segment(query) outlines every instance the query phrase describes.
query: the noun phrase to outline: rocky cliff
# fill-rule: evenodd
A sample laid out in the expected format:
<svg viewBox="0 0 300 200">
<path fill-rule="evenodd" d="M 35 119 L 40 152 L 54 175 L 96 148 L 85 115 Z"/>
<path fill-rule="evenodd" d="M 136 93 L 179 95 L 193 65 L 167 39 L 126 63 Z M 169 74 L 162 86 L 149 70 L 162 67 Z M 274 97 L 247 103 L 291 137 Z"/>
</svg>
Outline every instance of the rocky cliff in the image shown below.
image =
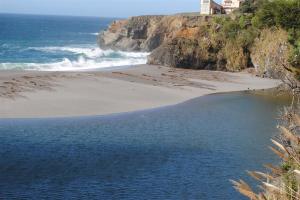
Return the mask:
<svg viewBox="0 0 300 200">
<path fill-rule="evenodd" d="M 178 15 L 176 16 L 143 16 L 133 17 L 127 20 L 123 20 L 115 21 L 110 25 L 108 29 L 100 34 L 98 40 L 99 45 L 103 48 L 119 49 L 129 51 L 151 51 L 155 49 L 165 42 L 169 39 L 173 38 L 183 27 L 193 27 L 197 25 L 199 21 L 203 20 L 203 17 L 183 16 Z"/>
<path fill-rule="evenodd" d="M 140 51 L 151 52 L 148 58 L 148 63 L 175 67 L 200 69 L 238 71 L 255 66 L 258 71 L 263 75 L 266 71 L 270 72 L 272 63 L 276 62 L 277 56 L 266 55 L 266 53 L 272 53 L 271 50 L 282 43 L 286 44 L 287 37 L 280 31 L 276 31 L 269 34 L 262 32 L 261 37 L 251 32 L 251 29 L 246 31 L 236 31 L 236 35 L 232 36 L 233 31 L 236 25 L 224 17 L 202 16 L 175 15 L 173 16 L 147 16 L 133 17 L 127 20 L 122 20 L 113 22 L 108 29 L 99 35 L 98 42 L 101 48 L 105 49 L 109 48 L 127 51 Z M 281 52 L 276 52 L 280 55 L 283 55 L 285 60 L 288 56 L 288 49 L 281 45 Z M 270 52 L 261 53 L 264 48 L 261 44 L 264 40 L 270 48 Z M 273 39 L 276 35 L 281 38 L 281 43 L 277 44 L 271 45 Z M 255 42 L 250 43 L 256 37 Z"/>
<path fill-rule="evenodd" d="M 143 51 L 152 52 L 148 59 L 148 64 L 157 64 L 175 67 L 179 67 L 203 69 L 209 69 L 220 68 L 223 61 L 218 59 L 216 54 L 211 47 L 209 39 L 206 36 L 206 28 L 207 24 L 211 19 L 212 17 L 175 15 L 173 16 L 145 16 L 133 17 L 127 20 L 122 20 L 113 22 L 108 29 L 100 34 L 98 40 L 99 47 L 106 49 L 108 48 L 129 51 Z"/>
<path fill-rule="evenodd" d="M 98 39 L 98 43 L 102 48 L 107 49 L 107 48 L 114 49 L 129 51 L 145 51 L 149 52 L 156 48 L 161 44 L 164 39 L 164 34 L 165 30 L 161 29 L 160 23 L 163 16 L 144 16 L 140 17 L 133 17 L 128 20 L 124 20 L 114 21 L 106 31 L 101 33 Z"/>
</svg>

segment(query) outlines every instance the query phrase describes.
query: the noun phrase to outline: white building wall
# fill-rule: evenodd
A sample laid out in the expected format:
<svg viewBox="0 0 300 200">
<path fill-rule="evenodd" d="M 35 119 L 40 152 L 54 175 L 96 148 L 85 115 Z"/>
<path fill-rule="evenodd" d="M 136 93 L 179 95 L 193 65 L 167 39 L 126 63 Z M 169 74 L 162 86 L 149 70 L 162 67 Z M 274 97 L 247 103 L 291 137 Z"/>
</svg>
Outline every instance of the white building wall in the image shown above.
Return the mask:
<svg viewBox="0 0 300 200">
<path fill-rule="evenodd" d="M 244 0 L 223 0 L 223 1 L 222 5 L 226 12 L 227 13 L 229 13 L 236 9 L 240 7 L 240 3 Z"/>
<path fill-rule="evenodd" d="M 239 8 L 240 4 L 240 0 L 232 0 L 232 7 L 237 8 Z"/>
<path fill-rule="evenodd" d="M 200 0 L 200 14 L 209 15 L 217 13 L 221 13 L 222 9 L 224 9 L 227 14 L 240 7 L 240 3 L 245 0 L 223 0 L 222 6 L 212 0 Z M 214 13 L 213 11 L 214 9 Z"/>
<path fill-rule="evenodd" d="M 200 8 L 200 14 L 209 14 L 207 15 L 211 14 L 211 0 L 201 0 L 200 5 L 201 3 Z"/>
</svg>

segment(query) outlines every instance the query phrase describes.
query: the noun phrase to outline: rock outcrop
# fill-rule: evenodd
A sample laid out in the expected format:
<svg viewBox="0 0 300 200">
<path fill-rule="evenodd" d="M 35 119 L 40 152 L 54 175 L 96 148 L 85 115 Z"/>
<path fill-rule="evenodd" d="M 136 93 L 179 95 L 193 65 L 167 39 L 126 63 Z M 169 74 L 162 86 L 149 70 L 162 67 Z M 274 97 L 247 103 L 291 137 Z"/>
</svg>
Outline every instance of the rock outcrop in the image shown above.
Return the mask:
<svg viewBox="0 0 300 200">
<path fill-rule="evenodd" d="M 114 21 L 108 29 L 107 31 L 101 33 L 98 39 L 98 43 L 102 48 L 106 49 L 106 48 L 122 50 L 129 51 L 144 51 L 149 52 L 156 48 L 163 42 L 165 30 L 160 25 L 161 20 L 164 16 L 142 16 L 138 17 L 133 17 L 128 20 Z"/>
<path fill-rule="evenodd" d="M 226 63 L 223 62 L 223 58 L 218 56 L 219 54 L 219 50 L 215 48 L 211 41 L 209 36 L 207 33 L 206 24 L 202 21 L 201 17 L 198 22 L 190 26 L 186 25 L 176 32 L 173 37 L 168 39 L 164 43 L 154 50 L 152 52 L 148 58 L 148 64 L 156 64 L 174 67 L 186 68 L 201 69 L 208 69 L 212 70 L 219 69 L 224 69 Z"/>
<path fill-rule="evenodd" d="M 272 77 L 276 76 L 271 71 L 275 68 L 273 67 L 281 64 L 278 59 L 287 64 L 289 50 L 286 33 L 281 31 L 262 31 L 261 37 L 256 39 L 252 48 L 246 47 L 242 44 L 248 39 L 247 33 L 244 38 L 240 36 L 232 40 L 223 36 L 224 30 L 221 33 L 222 24 L 217 22 L 216 18 L 212 16 L 182 15 L 174 15 L 172 16 L 147 16 L 133 17 L 127 20 L 122 20 L 113 22 L 110 27 L 99 35 L 98 42 L 101 48 L 105 49 L 109 48 L 127 51 L 137 51 L 152 52 L 148 57 L 148 64 L 171 66 L 172 67 L 215 70 L 239 71 L 249 67 L 255 66 L 257 70 L 260 74 L 267 74 Z M 278 35 L 278 40 L 274 41 L 274 35 Z"/>
<path fill-rule="evenodd" d="M 168 66 L 189 68 L 206 69 L 214 69 L 220 67 L 222 61 L 218 59 L 215 52 L 210 46 L 208 38 L 205 35 L 207 22 L 212 18 L 207 16 L 193 16 L 176 15 L 172 16 L 147 16 L 133 17 L 128 20 L 122 20 L 113 22 L 108 29 L 100 34 L 98 39 L 98 43 L 101 48 L 105 49 L 109 48 L 127 51 L 139 51 L 152 52 L 148 59 L 148 64 L 156 64 Z"/>
</svg>

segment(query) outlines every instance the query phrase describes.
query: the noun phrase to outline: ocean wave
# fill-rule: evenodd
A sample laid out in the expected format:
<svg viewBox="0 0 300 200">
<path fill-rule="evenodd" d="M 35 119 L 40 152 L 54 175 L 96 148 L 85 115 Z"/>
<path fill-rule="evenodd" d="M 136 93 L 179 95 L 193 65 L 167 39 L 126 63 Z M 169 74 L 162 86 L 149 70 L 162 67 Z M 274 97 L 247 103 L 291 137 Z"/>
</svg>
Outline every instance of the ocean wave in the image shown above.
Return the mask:
<svg viewBox="0 0 300 200">
<path fill-rule="evenodd" d="M 65 51 L 63 52 L 68 52 L 80 55 L 83 55 L 89 58 L 109 57 L 118 57 L 125 58 L 123 57 L 140 58 L 146 57 L 150 54 L 149 53 L 143 52 L 127 52 L 121 51 L 105 50 L 95 47 L 67 47 L 52 46 L 48 47 L 30 47 L 27 49 L 32 50 L 41 51 L 51 53 L 55 53 Z"/>
<path fill-rule="evenodd" d="M 98 36 L 100 34 L 98 32 L 90 33 L 83 32 L 79 32 L 78 34 L 83 35 L 89 35 Z"/>
<path fill-rule="evenodd" d="M 96 61 L 92 59 L 86 59 L 83 57 L 79 57 L 77 61 L 72 61 L 68 58 L 64 58 L 62 61 L 50 63 L 0 63 L 0 69 L 10 70 L 14 69 L 27 70 L 50 71 L 75 71 L 99 69 L 107 68 L 111 67 L 126 66 L 142 64 L 146 64 L 146 58 L 134 59 L 105 59 L 99 62 Z"/>
<path fill-rule="evenodd" d="M 50 46 L 46 47 L 28 47 L 22 51 L 37 51 L 37 56 L 42 52 L 43 57 L 48 56 L 58 57 L 57 59 L 51 60 L 47 59 L 35 62 L 10 62 L 0 63 L 0 69 L 15 69 L 28 70 L 51 71 L 63 71 L 82 70 L 97 69 L 113 67 L 134 65 L 143 64 L 147 63 L 147 57 L 150 53 L 138 52 L 128 52 L 108 50 L 103 50 L 95 46 Z"/>
<path fill-rule="evenodd" d="M 55 46 L 51 47 L 30 47 L 27 49 L 31 50 L 40 51 L 48 53 L 68 52 L 70 52 L 71 53 L 84 55 L 88 58 L 94 58 L 108 56 L 112 52 L 108 51 L 104 51 L 99 48 L 90 48 L 72 47 L 58 47 Z"/>
</svg>

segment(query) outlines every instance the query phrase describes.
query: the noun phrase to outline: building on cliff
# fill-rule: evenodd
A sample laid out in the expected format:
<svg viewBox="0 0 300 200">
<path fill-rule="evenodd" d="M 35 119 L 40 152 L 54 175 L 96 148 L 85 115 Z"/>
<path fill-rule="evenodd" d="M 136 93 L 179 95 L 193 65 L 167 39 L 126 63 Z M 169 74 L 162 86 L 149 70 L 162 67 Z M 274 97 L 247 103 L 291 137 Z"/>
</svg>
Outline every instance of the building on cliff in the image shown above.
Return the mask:
<svg viewBox="0 0 300 200">
<path fill-rule="evenodd" d="M 222 6 L 218 4 L 212 0 L 201 0 L 201 7 L 200 14 L 210 15 L 213 14 L 219 14 L 223 13 L 223 11 Z"/>
<path fill-rule="evenodd" d="M 223 0 L 223 2 L 221 5 L 212 0 L 202 0 L 200 1 L 201 7 L 200 14 L 210 15 L 215 14 L 228 14 L 232 12 L 234 10 L 240 7 L 241 3 L 244 0 Z"/>
</svg>

